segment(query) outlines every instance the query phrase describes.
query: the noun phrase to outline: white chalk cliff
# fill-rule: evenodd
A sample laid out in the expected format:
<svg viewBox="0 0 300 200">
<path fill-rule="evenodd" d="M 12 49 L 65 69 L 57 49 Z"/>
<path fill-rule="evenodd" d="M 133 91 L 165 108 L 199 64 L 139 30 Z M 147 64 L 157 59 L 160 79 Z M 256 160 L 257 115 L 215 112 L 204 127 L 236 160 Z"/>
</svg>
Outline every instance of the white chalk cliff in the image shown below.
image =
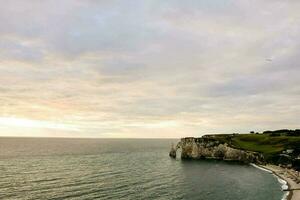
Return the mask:
<svg viewBox="0 0 300 200">
<path fill-rule="evenodd" d="M 176 146 L 172 148 L 169 155 L 172 157 L 176 157 L 177 151 L 181 147 L 181 159 L 216 159 L 225 160 L 238 161 L 248 163 L 263 163 L 264 159 L 262 154 L 255 152 L 251 152 L 239 149 L 234 148 L 230 146 L 226 143 L 221 143 L 220 141 L 210 138 L 195 138 L 191 137 L 187 138 L 182 138 L 180 142 Z"/>
</svg>

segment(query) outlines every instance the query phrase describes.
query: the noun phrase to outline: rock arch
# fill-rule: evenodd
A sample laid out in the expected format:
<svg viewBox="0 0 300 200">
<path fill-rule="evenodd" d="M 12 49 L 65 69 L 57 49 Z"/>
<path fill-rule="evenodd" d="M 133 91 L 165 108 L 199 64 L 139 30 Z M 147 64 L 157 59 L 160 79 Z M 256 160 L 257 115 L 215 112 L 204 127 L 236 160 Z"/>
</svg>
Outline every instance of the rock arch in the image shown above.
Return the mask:
<svg viewBox="0 0 300 200">
<path fill-rule="evenodd" d="M 174 146 L 173 142 L 171 148 L 171 149 L 169 153 L 169 156 L 173 158 L 176 158 L 177 150 L 181 148 L 181 142 L 178 142 L 176 146 Z"/>
</svg>

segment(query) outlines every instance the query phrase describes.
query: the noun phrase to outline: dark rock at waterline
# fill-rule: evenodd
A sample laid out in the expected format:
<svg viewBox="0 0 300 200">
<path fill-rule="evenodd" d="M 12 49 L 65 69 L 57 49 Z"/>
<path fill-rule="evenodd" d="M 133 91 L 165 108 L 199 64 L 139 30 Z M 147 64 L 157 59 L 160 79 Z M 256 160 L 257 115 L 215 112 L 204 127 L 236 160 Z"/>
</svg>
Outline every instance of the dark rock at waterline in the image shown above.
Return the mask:
<svg viewBox="0 0 300 200">
<path fill-rule="evenodd" d="M 173 158 L 176 158 L 176 150 L 175 149 L 171 149 L 170 153 L 169 151 L 169 156 Z"/>
</svg>

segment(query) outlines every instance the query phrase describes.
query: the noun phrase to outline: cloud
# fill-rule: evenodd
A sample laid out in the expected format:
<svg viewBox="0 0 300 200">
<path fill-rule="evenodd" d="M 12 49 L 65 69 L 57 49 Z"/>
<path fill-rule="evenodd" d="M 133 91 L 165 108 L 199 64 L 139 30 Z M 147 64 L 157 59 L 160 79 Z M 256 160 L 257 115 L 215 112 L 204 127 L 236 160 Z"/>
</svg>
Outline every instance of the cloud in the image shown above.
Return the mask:
<svg viewBox="0 0 300 200">
<path fill-rule="evenodd" d="M 133 1 L 129 2 L 117 1 L 85 1 L 70 0 L 61 2 L 59 6 L 54 1 L 8 1 L 0 9 L 0 96 L 0 117 L 42 122 L 56 126 L 77 127 L 78 131 L 60 130 L 52 136 L 97 137 L 180 137 L 190 135 L 199 135 L 209 132 L 223 133 L 282 128 L 298 128 L 300 109 L 298 101 L 300 93 L 299 67 L 300 3 L 296 1 L 192 1 Z M 46 127 L 31 127 L 32 135 L 51 136 L 51 131 Z M 5 128 L 4 135 L 20 135 L 19 128 Z"/>
</svg>

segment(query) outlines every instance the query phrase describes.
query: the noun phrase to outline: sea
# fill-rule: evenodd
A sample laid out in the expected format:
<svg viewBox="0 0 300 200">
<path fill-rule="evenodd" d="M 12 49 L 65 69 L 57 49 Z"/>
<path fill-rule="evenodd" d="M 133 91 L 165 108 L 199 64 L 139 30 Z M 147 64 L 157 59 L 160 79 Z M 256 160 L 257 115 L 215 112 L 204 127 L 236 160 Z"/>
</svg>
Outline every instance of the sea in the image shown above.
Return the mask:
<svg viewBox="0 0 300 200">
<path fill-rule="evenodd" d="M 177 143 L 178 139 L 77 139 L 55 138 L 0 138 L 0 199 L 50 200 L 72 199 L 77 200 L 104 199 L 130 200 L 159 199 L 163 200 L 170 199 L 179 200 L 183 199 L 192 200 L 281 200 L 284 195 L 280 183 L 276 177 L 267 172 L 245 164 L 212 160 L 198 160 L 190 161 L 170 158 L 168 154 L 172 143 Z"/>
</svg>

